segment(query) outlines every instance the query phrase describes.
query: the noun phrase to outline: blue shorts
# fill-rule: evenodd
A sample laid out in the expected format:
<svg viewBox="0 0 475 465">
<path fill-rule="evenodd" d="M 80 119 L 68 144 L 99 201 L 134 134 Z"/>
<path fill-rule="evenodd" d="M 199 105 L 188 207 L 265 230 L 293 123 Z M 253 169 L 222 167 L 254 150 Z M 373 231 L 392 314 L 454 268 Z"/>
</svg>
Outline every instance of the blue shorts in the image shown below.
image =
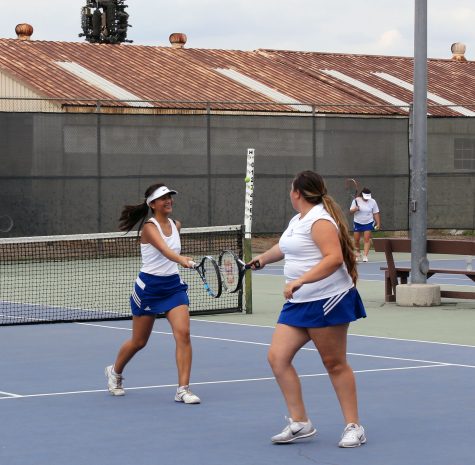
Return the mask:
<svg viewBox="0 0 475 465">
<path fill-rule="evenodd" d="M 153 315 L 165 313 L 180 305 L 189 305 L 189 300 L 187 292 L 188 286 L 183 282 L 178 274 L 167 276 L 157 276 L 141 272 L 136 280 L 130 300 L 131 309 L 134 316 Z"/>
<path fill-rule="evenodd" d="M 374 220 L 373 222 L 366 224 L 362 224 L 355 222 L 353 224 L 353 229 L 355 232 L 372 231 L 374 230 Z"/>
<path fill-rule="evenodd" d="M 309 302 L 297 303 L 286 302 L 279 316 L 278 323 L 296 327 L 311 328 L 333 326 L 348 323 L 367 316 L 363 303 L 357 290 L 354 287 L 340 294 L 324 299 Z"/>
</svg>

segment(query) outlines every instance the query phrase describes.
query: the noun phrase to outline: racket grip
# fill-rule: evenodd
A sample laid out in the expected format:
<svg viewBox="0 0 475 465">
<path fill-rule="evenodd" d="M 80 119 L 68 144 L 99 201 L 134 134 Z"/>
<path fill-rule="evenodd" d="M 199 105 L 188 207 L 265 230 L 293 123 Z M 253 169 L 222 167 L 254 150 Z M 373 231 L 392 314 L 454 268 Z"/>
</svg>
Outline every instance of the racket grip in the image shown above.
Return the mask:
<svg viewBox="0 0 475 465">
<path fill-rule="evenodd" d="M 253 265 L 255 269 L 260 269 L 261 266 L 259 261 L 256 261 Z M 251 269 L 252 267 L 252 265 L 246 264 L 245 267 L 245 269 Z"/>
<path fill-rule="evenodd" d="M 190 261 L 188 262 L 189 264 L 192 268 L 196 268 L 197 267 L 197 263 L 193 261 Z"/>
</svg>

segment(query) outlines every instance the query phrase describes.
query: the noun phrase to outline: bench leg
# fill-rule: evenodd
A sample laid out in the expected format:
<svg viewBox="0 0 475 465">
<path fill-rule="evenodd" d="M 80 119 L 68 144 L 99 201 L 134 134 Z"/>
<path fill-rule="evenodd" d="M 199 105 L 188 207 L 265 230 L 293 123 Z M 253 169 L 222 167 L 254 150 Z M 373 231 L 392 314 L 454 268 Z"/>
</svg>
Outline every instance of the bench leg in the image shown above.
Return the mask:
<svg viewBox="0 0 475 465">
<path fill-rule="evenodd" d="M 394 302 L 396 301 L 396 297 L 393 291 L 393 288 L 388 270 L 386 270 L 385 273 L 385 302 Z"/>
</svg>

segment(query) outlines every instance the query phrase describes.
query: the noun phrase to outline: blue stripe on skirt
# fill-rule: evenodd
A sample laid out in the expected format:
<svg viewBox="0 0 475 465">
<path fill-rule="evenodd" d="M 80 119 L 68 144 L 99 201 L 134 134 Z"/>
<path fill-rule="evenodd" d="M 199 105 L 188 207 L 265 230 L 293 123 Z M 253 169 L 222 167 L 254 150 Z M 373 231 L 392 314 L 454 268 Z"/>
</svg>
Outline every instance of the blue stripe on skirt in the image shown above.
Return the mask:
<svg viewBox="0 0 475 465">
<path fill-rule="evenodd" d="M 365 309 L 358 291 L 354 287 L 346 291 L 326 299 L 308 302 L 296 303 L 286 302 L 283 307 L 278 320 L 278 323 L 299 327 L 310 328 L 331 326 L 349 323 L 358 319 L 366 317 Z"/>
<path fill-rule="evenodd" d="M 140 272 L 133 289 L 130 299 L 131 308 L 133 316 L 151 315 L 165 313 L 180 305 L 189 305 L 189 300 L 187 292 L 188 286 L 183 282 L 178 274 L 167 276 L 157 276 L 146 273 Z"/>
</svg>

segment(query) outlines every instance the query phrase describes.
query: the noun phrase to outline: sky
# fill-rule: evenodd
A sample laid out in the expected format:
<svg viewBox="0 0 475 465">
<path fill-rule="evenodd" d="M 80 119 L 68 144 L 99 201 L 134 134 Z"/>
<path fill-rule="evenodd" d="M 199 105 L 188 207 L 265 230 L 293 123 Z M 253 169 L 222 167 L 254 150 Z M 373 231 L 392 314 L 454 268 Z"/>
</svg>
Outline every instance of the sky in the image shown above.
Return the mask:
<svg viewBox="0 0 475 465">
<path fill-rule="evenodd" d="M 169 35 L 174 32 L 184 32 L 188 38 L 186 48 L 203 48 L 253 50 L 260 48 L 379 55 L 414 56 L 414 20 L 415 0 L 171 0 L 126 0 L 131 25 L 127 36 L 138 45 L 169 46 Z M 33 40 L 71 41 L 85 41 L 77 36 L 81 31 L 80 12 L 87 0 L 0 0 L 0 38 L 17 38 L 14 31 L 16 24 L 26 22 L 34 27 Z M 475 60 L 475 0 L 428 0 L 428 58 L 451 58 L 450 46 L 455 42 L 463 42 L 466 46 L 466 59 Z"/>
</svg>

